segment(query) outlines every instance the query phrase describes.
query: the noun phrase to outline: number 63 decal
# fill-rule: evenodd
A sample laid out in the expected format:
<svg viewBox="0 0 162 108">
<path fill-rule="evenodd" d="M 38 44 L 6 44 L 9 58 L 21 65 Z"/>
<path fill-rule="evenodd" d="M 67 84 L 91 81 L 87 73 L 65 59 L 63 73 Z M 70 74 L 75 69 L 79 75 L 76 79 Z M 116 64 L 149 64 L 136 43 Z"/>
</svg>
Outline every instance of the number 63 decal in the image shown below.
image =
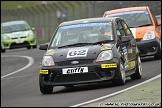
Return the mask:
<svg viewBox="0 0 162 108">
<path fill-rule="evenodd" d="M 67 58 L 81 57 L 86 57 L 87 56 L 88 48 L 83 48 L 81 49 L 73 49 L 69 50 L 67 54 Z"/>
</svg>

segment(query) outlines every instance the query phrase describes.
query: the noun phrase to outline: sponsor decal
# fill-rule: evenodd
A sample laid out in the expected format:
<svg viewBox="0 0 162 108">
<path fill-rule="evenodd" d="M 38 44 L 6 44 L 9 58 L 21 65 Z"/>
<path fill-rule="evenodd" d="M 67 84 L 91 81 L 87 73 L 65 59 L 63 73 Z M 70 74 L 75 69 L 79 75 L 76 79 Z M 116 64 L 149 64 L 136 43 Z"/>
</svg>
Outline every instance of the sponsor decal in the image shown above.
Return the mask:
<svg viewBox="0 0 162 108">
<path fill-rule="evenodd" d="M 101 50 L 105 50 L 112 49 L 106 46 L 102 46 L 101 49 Z"/>
<path fill-rule="evenodd" d="M 117 64 L 115 63 L 111 63 L 113 64 L 101 64 L 101 68 L 116 68 L 117 66 Z"/>
<path fill-rule="evenodd" d="M 59 30 L 70 29 L 70 28 L 74 28 L 87 27 L 100 26 L 106 26 L 110 23 L 112 22 L 107 22 L 109 23 L 90 23 L 82 24 L 72 25 L 59 27 Z"/>
<path fill-rule="evenodd" d="M 45 55 L 54 55 L 54 50 L 48 50 Z"/>
<path fill-rule="evenodd" d="M 127 50 L 125 45 L 123 48 L 122 46 L 123 53 L 126 54 L 127 54 Z"/>
<path fill-rule="evenodd" d="M 131 31 L 134 37 L 135 39 L 136 37 L 136 28 L 130 28 Z"/>
<path fill-rule="evenodd" d="M 105 45 L 101 46 L 101 50 L 110 50 L 112 48 L 113 44 L 103 44 Z"/>
<path fill-rule="evenodd" d="M 48 70 L 40 70 L 40 74 L 48 74 Z"/>
<path fill-rule="evenodd" d="M 141 13 L 148 14 L 148 11 L 142 10 L 140 11 L 128 11 L 117 13 L 106 15 L 106 17 L 110 17 L 123 15 L 130 14 L 136 14 Z"/>
<path fill-rule="evenodd" d="M 129 50 L 128 48 L 128 53 L 132 53 L 132 48 L 130 48 Z"/>
<path fill-rule="evenodd" d="M 19 43 L 23 43 L 24 41 L 24 39 L 21 39 L 19 38 L 14 40 L 16 41 L 14 42 Z"/>
<path fill-rule="evenodd" d="M 66 68 L 62 69 L 62 73 L 65 74 L 70 74 L 79 73 L 83 73 L 88 72 L 88 67 L 78 67 L 74 68 Z"/>
<path fill-rule="evenodd" d="M 87 56 L 88 48 L 78 48 L 80 49 L 75 48 L 74 49 L 70 49 L 67 54 L 67 58 L 71 58 L 80 57 L 86 57 Z"/>
<path fill-rule="evenodd" d="M 135 66 L 135 60 L 128 62 L 128 68 L 131 68 Z"/>
</svg>

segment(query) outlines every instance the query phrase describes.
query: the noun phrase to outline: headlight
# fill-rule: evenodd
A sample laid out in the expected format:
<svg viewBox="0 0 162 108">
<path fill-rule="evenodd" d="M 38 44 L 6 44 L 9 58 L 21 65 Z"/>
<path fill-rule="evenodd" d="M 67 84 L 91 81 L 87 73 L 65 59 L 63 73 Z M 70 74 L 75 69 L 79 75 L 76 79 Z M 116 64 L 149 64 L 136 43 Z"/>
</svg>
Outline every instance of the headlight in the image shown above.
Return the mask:
<svg viewBox="0 0 162 108">
<path fill-rule="evenodd" d="M 114 57 L 113 56 L 112 50 L 104 50 L 106 51 L 102 51 L 98 56 L 96 60 L 96 62 L 108 60 L 110 60 Z"/>
<path fill-rule="evenodd" d="M 28 35 L 28 37 L 33 37 L 33 35 L 34 37 L 33 32 L 29 32 Z"/>
<path fill-rule="evenodd" d="M 10 40 L 9 36 L 5 35 L 3 36 L 3 40 Z"/>
<path fill-rule="evenodd" d="M 50 56 L 44 56 L 42 61 L 42 65 L 45 66 L 54 66 L 55 64 L 52 57 Z"/>
<path fill-rule="evenodd" d="M 154 31 L 148 30 L 147 30 L 142 40 L 147 40 L 154 39 L 155 38 L 155 34 Z"/>
</svg>

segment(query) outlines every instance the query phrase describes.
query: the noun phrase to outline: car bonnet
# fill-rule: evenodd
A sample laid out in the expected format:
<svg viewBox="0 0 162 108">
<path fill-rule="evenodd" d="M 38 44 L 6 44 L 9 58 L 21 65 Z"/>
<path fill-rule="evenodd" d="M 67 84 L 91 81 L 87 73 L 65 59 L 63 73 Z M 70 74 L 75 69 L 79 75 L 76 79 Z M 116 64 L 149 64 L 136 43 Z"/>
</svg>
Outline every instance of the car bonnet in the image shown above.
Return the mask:
<svg viewBox="0 0 162 108">
<path fill-rule="evenodd" d="M 9 33 L 5 33 L 1 35 L 4 35 L 9 36 L 11 38 L 23 37 L 28 36 L 29 32 L 33 32 L 30 30 L 26 31 L 21 31 Z"/>
<path fill-rule="evenodd" d="M 131 30 L 133 35 L 135 38 L 136 39 L 142 39 L 144 36 L 147 30 L 155 31 L 155 27 L 153 26 L 144 26 L 144 27 L 130 28 L 130 30 Z"/>
<path fill-rule="evenodd" d="M 81 59 L 93 59 L 95 60 L 98 56 L 101 51 L 106 50 L 112 49 L 112 48 L 114 44 L 107 44 L 101 45 L 97 44 L 99 45 L 93 45 L 78 47 L 70 47 L 66 48 L 54 49 L 49 49 L 45 54 L 45 55 L 49 55 L 52 56 L 55 62 L 63 61 L 68 60 L 72 60 L 76 59 L 74 60 Z"/>
</svg>

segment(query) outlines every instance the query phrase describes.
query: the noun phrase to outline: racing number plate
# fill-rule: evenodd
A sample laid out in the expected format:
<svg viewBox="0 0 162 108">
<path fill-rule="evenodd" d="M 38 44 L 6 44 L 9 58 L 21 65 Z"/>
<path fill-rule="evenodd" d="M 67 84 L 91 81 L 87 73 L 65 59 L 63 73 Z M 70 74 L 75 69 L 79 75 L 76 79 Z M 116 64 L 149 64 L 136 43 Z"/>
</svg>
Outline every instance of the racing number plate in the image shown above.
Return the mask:
<svg viewBox="0 0 162 108">
<path fill-rule="evenodd" d="M 24 41 L 24 39 L 15 39 L 15 42 L 18 43 L 23 43 Z"/>
<path fill-rule="evenodd" d="M 88 72 L 88 67 L 78 67 L 74 68 L 66 68 L 62 69 L 62 73 L 65 74 L 69 74 L 80 73 L 84 73 Z"/>
<path fill-rule="evenodd" d="M 67 58 L 71 58 L 80 57 L 86 57 L 87 56 L 88 48 L 73 48 L 75 49 L 70 49 L 67 54 Z"/>
</svg>

